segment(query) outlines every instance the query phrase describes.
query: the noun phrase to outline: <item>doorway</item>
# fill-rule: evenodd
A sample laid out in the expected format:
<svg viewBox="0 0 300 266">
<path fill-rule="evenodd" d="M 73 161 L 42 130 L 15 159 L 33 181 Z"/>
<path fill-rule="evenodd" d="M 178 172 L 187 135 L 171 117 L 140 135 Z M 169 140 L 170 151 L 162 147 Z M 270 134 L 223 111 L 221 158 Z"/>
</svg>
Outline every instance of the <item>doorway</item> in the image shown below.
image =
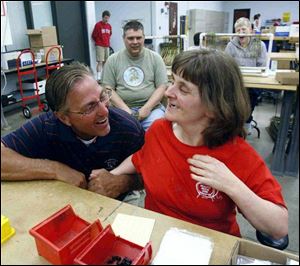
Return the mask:
<svg viewBox="0 0 300 266">
<path fill-rule="evenodd" d="M 235 33 L 235 30 L 234 25 L 237 20 L 242 17 L 244 17 L 250 19 L 250 9 L 234 9 L 233 20 L 233 28 L 232 32 Z"/>
<path fill-rule="evenodd" d="M 90 61 L 88 41 L 87 26 L 86 20 L 85 5 L 84 1 L 51 1 L 52 6 L 53 22 L 57 29 L 57 33 L 59 42 L 63 47 L 63 56 L 66 58 L 71 58 L 77 61 L 90 65 Z"/>
<path fill-rule="evenodd" d="M 177 15 L 178 4 L 173 2 L 169 2 L 169 35 L 177 35 L 178 31 L 177 30 L 177 26 L 178 22 Z"/>
</svg>

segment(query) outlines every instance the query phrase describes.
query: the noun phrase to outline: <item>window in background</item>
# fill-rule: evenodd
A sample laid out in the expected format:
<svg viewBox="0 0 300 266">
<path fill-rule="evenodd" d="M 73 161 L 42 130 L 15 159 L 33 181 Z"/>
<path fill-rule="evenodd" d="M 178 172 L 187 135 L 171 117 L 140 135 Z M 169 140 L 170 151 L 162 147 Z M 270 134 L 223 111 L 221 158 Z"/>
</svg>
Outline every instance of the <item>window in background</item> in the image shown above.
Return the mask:
<svg viewBox="0 0 300 266">
<path fill-rule="evenodd" d="M 39 29 L 42 27 L 49 26 L 53 26 L 52 13 L 51 9 L 51 5 L 50 1 L 31 1 L 31 6 L 33 21 L 33 25 L 35 29 Z"/>
</svg>

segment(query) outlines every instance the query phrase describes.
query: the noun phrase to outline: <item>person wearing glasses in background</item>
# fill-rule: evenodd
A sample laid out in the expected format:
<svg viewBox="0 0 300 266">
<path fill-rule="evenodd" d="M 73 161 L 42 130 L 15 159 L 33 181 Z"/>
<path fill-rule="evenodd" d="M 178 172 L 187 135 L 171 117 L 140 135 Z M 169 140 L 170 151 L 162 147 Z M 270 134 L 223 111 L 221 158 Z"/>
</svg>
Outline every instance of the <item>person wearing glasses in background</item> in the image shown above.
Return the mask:
<svg viewBox="0 0 300 266">
<path fill-rule="evenodd" d="M 52 73 L 46 84 L 46 98 L 52 111 L 41 114 L 26 123 L 15 131 L 1 138 L 1 180 L 7 180 L 11 181 L 24 180 L 50 179 L 59 180 L 110 197 L 122 200 L 130 190 L 139 188 L 138 177 L 129 175 L 120 175 L 116 177 L 104 174 L 113 169 L 132 153 L 140 149 L 144 142 L 144 131 L 139 122 L 125 111 L 115 108 L 109 107 L 109 101 L 111 97 L 111 91 L 100 86 L 94 78 L 89 68 L 79 63 L 74 63 L 70 65 L 66 65 Z M 103 167 L 101 177 L 92 175 L 92 171 Z"/>
<path fill-rule="evenodd" d="M 265 43 L 259 39 L 254 37 L 244 36 L 236 36 L 226 45 L 225 52 L 234 58 L 238 65 L 244 67 L 265 67 L 267 62 L 267 51 Z M 251 112 L 244 126 L 246 131 L 248 135 L 251 135 L 252 125 L 251 127 L 251 122 L 253 119 L 253 112 L 258 102 L 259 97 L 263 91 L 260 89 L 252 88 L 248 89 L 250 100 L 251 108 Z M 249 19 L 244 17 L 240 17 L 235 23 L 235 32 L 239 34 L 253 34 L 251 23 Z"/>
</svg>

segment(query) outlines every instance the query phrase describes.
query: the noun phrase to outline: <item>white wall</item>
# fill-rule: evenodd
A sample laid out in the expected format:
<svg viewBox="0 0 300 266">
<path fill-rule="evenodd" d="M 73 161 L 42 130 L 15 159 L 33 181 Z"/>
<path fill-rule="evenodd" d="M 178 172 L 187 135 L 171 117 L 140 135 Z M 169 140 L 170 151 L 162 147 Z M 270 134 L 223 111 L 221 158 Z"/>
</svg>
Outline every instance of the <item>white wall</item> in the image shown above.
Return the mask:
<svg viewBox="0 0 300 266">
<path fill-rule="evenodd" d="M 111 47 L 115 50 L 113 51 L 118 51 L 124 47 L 122 36 L 123 32 L 121 27 L 126 23 L 123 23 L 127 20 L 134 19 L 139 19 L 143 25 L 144 29 L 145 35 L 152 35 L 152 21 L 151 6 L 151 1 L 110 1 L 95 1 L 96 22 L 102 20 L 102 12 L 106 10 L 110 11 L 111 15 L 109 23 L 111 24 L 112 28 Z"/>
<path fill-rule="evenodd" d="M 27 34 L 26 36 L 27 28 L 25 14 L 24 6 L 23 1 L 6 1 L 7 5 L 7 11 L 9 19 L 10 26 L 12 38 L 12 43 L 14 44 L 6 46 L 7 50 L 7 51 L 20 50 L 24 49 L 29 47 L 29 42 Z"/>
<path fill-rule="evenodd" d="M 96 68 L 96 53 L 95 49 L 94 42 L 91 36 L 92 34 L 93 29 L 96 22 L 95 2 L 96 1 L 85 1 L 85 4 L 87 16 L 86 15 L 87 21 L 87 30 L 89 38 L 89 46 L 90 62 L 90 66 L 94 73 L 97 73 Z"/>
<path fill-rule="evenodd" d="M 264 21 L 269 19 L 278 18 L 282 18 L 283 12 L 291 12 L 291 21 L 299 21 L 299 1 L 277 1 L 273 2 L 267 1 L 235 1 L 237 2 L 229 1 L 224 1 L 224 11 L 229 11 L 229 27 L 228 32 L 232 32 L 233 24 L 233 9 L 245 9 L 250 8 L 250 17 L 252 22 L 254 14 L 260 13 L 261 15 L 262 26 L 264 26 Z"/>
<path fill-rule="evenodd" d="M 52 26 L 53 24 L 52 13 L 51 9 L 51 5 L 50 1 L 31 1 L 31 5 L 33 18 L 33 26 L 35 29 L 39 29 L 42 27 L 48 26 Z"/>
</svg>

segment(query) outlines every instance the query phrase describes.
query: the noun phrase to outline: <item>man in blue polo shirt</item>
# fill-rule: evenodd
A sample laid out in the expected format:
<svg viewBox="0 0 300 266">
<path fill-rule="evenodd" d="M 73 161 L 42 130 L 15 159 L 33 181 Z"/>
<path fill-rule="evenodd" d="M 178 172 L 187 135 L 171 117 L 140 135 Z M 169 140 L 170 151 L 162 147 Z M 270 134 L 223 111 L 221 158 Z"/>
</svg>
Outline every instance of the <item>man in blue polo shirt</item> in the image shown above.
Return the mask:
<svg viewBox="0 0 300 266">
<path fill-rule="evenodd" d="M 90 69 L 79 63 L 63 66 L 63 67 L 53 73 L 48 80 L 46 86 L 46 98 L 52 111 L 41 114 L 26 123 L 15 131 L 5 136 L 1 140 L 1 180 L 26 180 L 49 179 L 60 180 L 106 196 L 122 199 L 126 193 L 139 187 L 138 176 L 121 175 L 116 178 L 108 172 L 120 164 L 123 160 L 136 151 L 140 149 L 144 142 L 144 131 L 137 120 L 124 111 L 109 106 L 111 91 L 102 88 L 93 77 Z M 91 174 L 94 169 L 102 169 L 99 175 Z"/>
</svg>

